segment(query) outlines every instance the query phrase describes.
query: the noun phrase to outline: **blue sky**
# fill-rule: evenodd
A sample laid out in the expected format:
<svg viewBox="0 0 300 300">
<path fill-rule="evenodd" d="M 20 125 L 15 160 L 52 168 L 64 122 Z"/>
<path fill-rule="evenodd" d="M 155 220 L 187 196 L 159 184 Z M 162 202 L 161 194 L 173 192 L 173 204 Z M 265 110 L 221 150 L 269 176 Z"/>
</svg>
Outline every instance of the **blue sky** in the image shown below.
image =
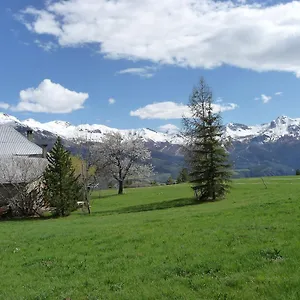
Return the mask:
<svg viewBox="0 0 300 300">
<path fill-rule="evenodd" d="M 217 109 L 222 110 L 223 121 L 253 124 L 268 122 L 282 114 L 300 118 L 300 1 L 225 1 L 165 0 L 160 3 L 155 0 L 121 0 L 117 1 L 97 0 L 42 1 L 38 0 L 1 0 L 0 5 L 0 33 L 2 40 L 0 47 L 1 59 L 0 78 L 2 85 L 0 92 L 0 110 L 22 119 L 33 118 L 42 122 L 58 119 L 74 123 L 97 123 L 118 128 L 150 127 L 154 129 L 180 126 L 180 119 L 193 87 L 202 75 L 212 88 Z"/>
</svg>

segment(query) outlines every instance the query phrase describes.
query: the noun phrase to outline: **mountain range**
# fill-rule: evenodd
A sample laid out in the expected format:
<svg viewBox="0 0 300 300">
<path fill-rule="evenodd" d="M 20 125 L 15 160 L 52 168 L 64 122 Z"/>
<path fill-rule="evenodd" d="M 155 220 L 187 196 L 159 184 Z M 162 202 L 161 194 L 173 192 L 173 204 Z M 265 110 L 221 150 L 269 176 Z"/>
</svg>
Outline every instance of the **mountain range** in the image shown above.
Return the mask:
<svg viewBox="0 0 300 300">
<path fill-rule="evenodd" d="M 224 136 L 231 139 L 232 143 L 230 150 L 230 155 L 235 171 L 235 177 L 245 177 L 275 175 L 285 175 L 294 174 L 296 168 L 300 168 L 300 118 L 293 119 L 286 116 L 281 116 L 268 123 L 252 126 L 235 123 L 229 123 L 224 126 Z M 75 126 L 67 122 L 61 121 L 52 121 L 47 123 L 43 123 L 30 119 L 22 121 L 13 116 L 4 113 L 0 113 L 0 124 L 13 125 L 20 133 L 25 133 L 28 128 L 34 131 L 35 142 L 39 144 L 48 144 L 50 148 L 53 144 L 57 136 L 60 136 L 71 151 L 75 151 L 76 147 L 80 141 L 87 141 L 100 142 L 103 136 L 110 132 L 119 132 L 123 135 L 127 135 L 131 133 L 140 135 L 144 140 L 147 146 L 152 151 L 153 163 L 158 174 L 158 180 L 163 181 L 170 175 L 176 177 L 180 168 L 184 167 L 184 160 L 180 149 L 184 141 L 180 133 L 168 133 L 161 132 L 147 128 L 122 130 L 97 124 L 83 124 Z"/>
</svg>

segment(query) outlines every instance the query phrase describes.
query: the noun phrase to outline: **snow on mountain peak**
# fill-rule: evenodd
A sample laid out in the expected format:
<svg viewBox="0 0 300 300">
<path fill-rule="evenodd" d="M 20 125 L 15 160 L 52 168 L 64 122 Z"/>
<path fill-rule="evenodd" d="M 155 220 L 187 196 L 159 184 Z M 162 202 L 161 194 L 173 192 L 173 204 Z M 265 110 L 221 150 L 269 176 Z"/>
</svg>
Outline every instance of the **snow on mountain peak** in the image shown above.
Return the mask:
<svg viewBox="0 0 300 300">
<path fill-rule="evenodd" d="M 291 119 L 286 116 L 281 116 L 277 118 L 273 121 L 277 124 L 284 124 L 288 123 Z"/>
<path fill-rule="evenodd" d="M 125 136 L 131 134 L 135 134 L 140 136 L 146 141 L 150 140 L 154 142 L 169 142 L 175 144 L 182 144 L 182 137 L 165 133 L 155 131 L 155 130 L 147 128 L 135 129 L 130 129 L 126 130 L 113 128 L 98 124 L 82 124 L 75 126 L 67 122 L 61 121 L 53 121 L 45 123 L 41 123 L 32 119 L 26 119 L 22 124 L 33 129 L 33 130 L 42 132 L 46 131 L 51 133 L 62 137 L 69 140 L 90 140 L 96 142 L 100 141 L 106 133 L 118 132 Z"/>
<path fill-rule="evenodd" d="M 67 127 L 71 126 L 71 123 L 65 121 L 55 120 L 57 121 L 52 121 L 47 124 L 53 124 L 58 125 L 63 127 Z"/>
<path fill-rule="evenodd" d="M 13 123 L 11 124 L 19 123 L 21 122 L 17 119 L 17 118 L 6 113 L 0 112 L 0 124 L 8 124 Z"/>
<path fill-rule="evenodd" d="M 260 136 L 263 136 L 265 141 L 275 141 L 285 136 L 291 136 L 295 138 L 300 138 L 300 118 L 293 119 L 286 116 L 280 116 L 274 120 L 269 123 L 261 124 L 263 125 L 247 126 L 242 124 L 230 123 L 225 127 L 225 135 L 237 140 L 241 141 L 253 138 Z"/>
<path fill-rule="evenodd" d="M 157 131 L 149 128 L 131 129 L 126 130 L 122 129 L 111 128 L 104 125 L 96 124 L 83 124 L 75 126 L 66 121 L 54 121 L 43 123 L 37 121 L 33 119 L 28 119 L 22 122 L 16 118 L 5 113 L 0 113 L 0 124 L 11 124 L 14 126 L 22 126 L 29 127 L 44 134 L 50 133 L 56 135 L 58 135 L 65 139 L 76 141 L 82 140 L 101 141 L 105 134 L 113 132 L 119 132 L 123 135 L 135 134 L 140 136 L 146 141 L 152 141 L 155 143 L 161 143 L 168 142 L 174 144 L 183 144 L 183 138 L 179 133 L 163 132 Z M 236 123 L 228 123 L 224 128 L 225 137 L 231 137 L 232 140 L 245 141 L 258 137 L 262 137 L 262 142 L 266 142 L 275 141 L 285 136 L 289 136 L 300 140 L 300 118 L 293 119 L 286 116 L 281 116 L 268 123 L 252 126 Z"/>
</svg>

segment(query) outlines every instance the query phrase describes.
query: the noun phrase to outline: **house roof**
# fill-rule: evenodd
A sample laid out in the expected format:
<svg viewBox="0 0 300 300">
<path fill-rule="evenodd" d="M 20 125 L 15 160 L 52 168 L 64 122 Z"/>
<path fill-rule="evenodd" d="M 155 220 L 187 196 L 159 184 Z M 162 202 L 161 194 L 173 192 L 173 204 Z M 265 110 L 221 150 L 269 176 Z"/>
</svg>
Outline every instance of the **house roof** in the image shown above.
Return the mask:
<svg viewBox="0 0 300 300">
<path fill-rule="evenodd" d="M 0 156 L 0 184 L 4 184 L 8 183 L 12 184 L 17 183 L 29 183 L 36 180 L 41 177 L 48 163 L 47 159 L 43 158 L 36 157 L 16 156 Z"/>
<path fill-rule="evenodd" d="M 42 148 L 28 140 L 28 139 L 16 130 L 13 127 L 4 125 L 0 125 L 0 156 L 3 155 L 42 155 Z"/>
</svg>

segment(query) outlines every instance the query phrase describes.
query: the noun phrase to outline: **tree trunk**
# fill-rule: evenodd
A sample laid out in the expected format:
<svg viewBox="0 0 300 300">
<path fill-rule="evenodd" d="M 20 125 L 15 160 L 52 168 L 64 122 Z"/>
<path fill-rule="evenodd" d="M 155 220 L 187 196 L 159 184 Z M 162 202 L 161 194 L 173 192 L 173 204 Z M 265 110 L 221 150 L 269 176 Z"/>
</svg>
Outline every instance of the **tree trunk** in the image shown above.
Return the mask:
<svg viewBox="0 0 300 300">
<path fill-rule="evenodd" d="M 87 187 L 86 202 L 86 203 L 88 210 L 88 214 L 91 214 L 90 205 L 90 189 L 91 188 Z"/>
<path fill-rule="evenodd" d="M 119 180 L 118 183 L 119 187 L 118 192 L 118 194 L 123 194 L 123 180 Z"/>
</svg>

